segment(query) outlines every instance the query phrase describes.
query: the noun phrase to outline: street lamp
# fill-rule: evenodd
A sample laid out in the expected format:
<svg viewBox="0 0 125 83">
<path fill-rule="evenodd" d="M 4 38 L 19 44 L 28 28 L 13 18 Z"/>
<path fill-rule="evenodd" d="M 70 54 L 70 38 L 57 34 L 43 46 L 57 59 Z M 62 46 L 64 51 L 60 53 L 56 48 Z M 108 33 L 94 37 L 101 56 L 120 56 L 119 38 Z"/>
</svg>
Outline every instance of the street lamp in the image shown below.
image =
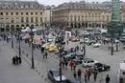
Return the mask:
<svg viewBox="0 0 125 83">
<path fill-rule="evenodd" d="M 34 69 L 35 68 L 34 59 L 34 53 L 33 40 L 33 34 L 34 36 L 33 31 L 34 26 L 32 24 L 30 28 L 31 30 L 30 34 L 31 36 L 31 48 L 32 54 L 31 52 L 32 56 L 31 60 L 32 64 L 31 68 Z"/>
<path fill-rule="evenodd" d="M 13 31 L 11 26 L 11 45 L 12 49 L 14 47 L 13 38 L 13 32 L 12 31 Z"/>
<path fill-rule="evenodd" d="M 20 41 L 20 37 L 21 29 L 19 28 L 18 29 L 17 27 L 18 35 L 19 47 L 18 45 L 19 49 L 19 57 L 21 57 L 21 52 Z"/>
<path fill-rule="evenodd" d="M 59 47 L 60 45 L 59 50 L 59 58 L 60 56 L 59 63 L 59 71 L 60 79 L 60 83 L 62 83 L 62 45 L 60 43 Z"/>
</svg>

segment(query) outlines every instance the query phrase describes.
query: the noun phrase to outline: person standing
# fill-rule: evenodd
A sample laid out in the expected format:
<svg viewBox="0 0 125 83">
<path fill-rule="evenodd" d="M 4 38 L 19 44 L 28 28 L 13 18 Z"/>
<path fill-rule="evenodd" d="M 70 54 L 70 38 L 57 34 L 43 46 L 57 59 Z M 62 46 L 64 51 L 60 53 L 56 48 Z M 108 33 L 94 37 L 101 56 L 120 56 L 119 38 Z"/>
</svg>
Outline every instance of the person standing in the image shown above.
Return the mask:
<svg viewBox="0 0 125 83">
<path fill-rule="evenodd" d="M 105 79 L 105 83 L 109 83 L 110 82 L 110 78 L 108 73 Z"/>
</svg>

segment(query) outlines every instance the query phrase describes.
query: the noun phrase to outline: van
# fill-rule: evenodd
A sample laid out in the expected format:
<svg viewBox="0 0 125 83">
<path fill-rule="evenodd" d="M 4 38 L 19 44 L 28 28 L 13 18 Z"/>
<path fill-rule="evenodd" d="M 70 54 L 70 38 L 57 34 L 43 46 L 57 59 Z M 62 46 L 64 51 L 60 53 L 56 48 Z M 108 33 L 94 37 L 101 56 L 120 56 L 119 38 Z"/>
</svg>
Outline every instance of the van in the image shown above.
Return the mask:
<svg viewBox="0 0 125 83">
<path fill-rule="evenodd" d="M 120 67 L 118 71 L 118 83 L 122 83 L 122 82 L 120 82 L 121 77 L 123 80 L 123 83 L 124 83 L 125 83 L 125 62 L 122 63 L 120 63 Z"/>
</svg>

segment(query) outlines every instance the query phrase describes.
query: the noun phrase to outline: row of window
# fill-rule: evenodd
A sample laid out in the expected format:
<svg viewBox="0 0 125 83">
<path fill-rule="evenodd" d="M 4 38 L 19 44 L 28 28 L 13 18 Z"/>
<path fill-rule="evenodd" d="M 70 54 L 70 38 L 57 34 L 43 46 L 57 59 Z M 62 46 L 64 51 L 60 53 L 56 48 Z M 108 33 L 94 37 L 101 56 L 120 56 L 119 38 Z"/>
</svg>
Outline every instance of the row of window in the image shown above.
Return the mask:
<svg viewBox="0 0 125 83">
<path fill-rule="evenodd" d="M 42 15 L 42 12 L 0 12 L 0 15 L 39 15 L 37 14 Z"/>
<path fill-rule="evenodd" d="M 102 20 L 106 20 L 109 21 L 111 19 L 108 15 L 107 17 L 105 16 L 93 17 L 87 16 L 89 17 L 85 16 L 87 17 L 81 16 L 73 16 L 69 17 L 69 20 L 74 21 L 72 20 L 77 21 L 75 20 L 79 21 L 84 19 L 85 20 L 90 20 L 88 19 L 95 20 L 100 20 L 98 19 Z"/>
<path fill-rule="evenodd" d="M 21 23 L 25 23 L 26 22 L 26 23 L 37 23 L 37 22 L 41 22 L 42 23 L 44 21 L 44 22 L 47 22 L 47 17 L 44 17 L 44 18 L 43 17 L 39 17 L 39 18 L 38 17 L 31 17 L 29 18 L 29 17 L 26 17 L 26 18 L 22 17 L 20 19 L 18 18 L 18 19 L 9 19 L 9 18 L 5 18 L 5 20 L 4 20 L 4 18 L 0 18 L 1 20 L 0 22 L 3 22 L 4 21 L 6 23 L 10 20 L 11 23 L 15 23 L 15 22 L 21 22 Z M 7 21 L 6 19 L 8 19 Z M 6 20 L 6 22 L 5 21 Z M 2 21 L 3 20 L 3 21 Z"/>
</svg>

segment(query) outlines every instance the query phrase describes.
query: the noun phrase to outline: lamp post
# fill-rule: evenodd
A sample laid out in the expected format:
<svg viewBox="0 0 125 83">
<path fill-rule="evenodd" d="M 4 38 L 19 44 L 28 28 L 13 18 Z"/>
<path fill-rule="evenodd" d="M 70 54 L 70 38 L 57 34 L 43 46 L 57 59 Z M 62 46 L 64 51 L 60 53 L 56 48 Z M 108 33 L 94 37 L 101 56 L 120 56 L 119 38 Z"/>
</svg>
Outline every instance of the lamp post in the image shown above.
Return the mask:
<svg viewBox="0 0 125 83">
<path fill-rule="evenodd" d="M 31 36 L 31 49 L 32 53 L 30 54 L 32 54 L 31 61 L 32 65 L 31 68 L 34 69 L 35 68 L 34 61 L 34 53 L 33 40 L 33 31 L 32 31 L 34 27 L 32 24 L 30 28 L 31 30 L 30 34 Z"/>
<path fill-rule="evenodd" d="M 21 57 L 21 52 L 20 41 L 20 37 L 21 29 L 19 28 L 17 28 L 18 34 L 18 43 L 19 41 L 18 45 L 19 43 L 18 48 L 19 46 L 18 50 L 19 48 L 19 57 Z"/>
<path fill-rule="evenodd" d="M 60 79 L 60 83 L 62 83 L 62 45 L 60 43 L 59 54 L 59 58 L 60 56 L 59 63 L 59 71 Z"/>
<path fill-rule="evenodd" d="M 13 32 L 12 31 L 13 31 L 11 26 L 11 46 L 13 48 L 14 48 L 13 37 Z"/>
</svg>

